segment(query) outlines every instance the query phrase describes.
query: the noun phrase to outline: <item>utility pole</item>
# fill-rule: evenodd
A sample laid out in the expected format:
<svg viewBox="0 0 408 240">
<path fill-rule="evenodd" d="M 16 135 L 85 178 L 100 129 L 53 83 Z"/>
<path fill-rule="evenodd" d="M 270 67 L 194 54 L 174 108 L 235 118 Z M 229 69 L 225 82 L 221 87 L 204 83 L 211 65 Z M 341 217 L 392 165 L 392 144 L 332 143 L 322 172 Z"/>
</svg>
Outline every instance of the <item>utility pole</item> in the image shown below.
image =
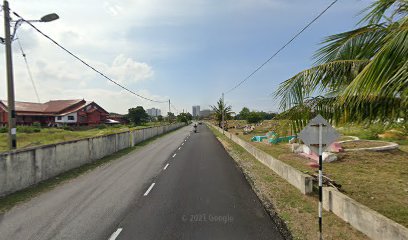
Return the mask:
<svg viewBox="0 0 408 240">
<path fill-rule="evenodd" d="M 222 93 L 222 122 L 221 127 L 222 125 L 223 135 L 224 133 L 224 118 L 225 106 L 224 97 L 224 93 Z"/>
<path fill-rule="evenodd" d="M 170 123 L 171 121 L 170 117 L 171 109 L 170 104 L 171 106 L 170 98 L 169 101 L 169 108 L 168 119 Z"/>
<path fill-rule="evenodd" d="M 16 117 L 15 106 L 14 85 L 13 74 L 12 57 L 11 40 L 12 42 L 10 31 L 10 19 L 9 6 L 8 1 L 4 0 L 3 2 L 4 18 L 5 40 L 6 62 L 7 79 L 8 95 L 8 141 L 9 149 L 11 150 L 16 149 L 17 145 L 16 138 Z"/>
</svg>

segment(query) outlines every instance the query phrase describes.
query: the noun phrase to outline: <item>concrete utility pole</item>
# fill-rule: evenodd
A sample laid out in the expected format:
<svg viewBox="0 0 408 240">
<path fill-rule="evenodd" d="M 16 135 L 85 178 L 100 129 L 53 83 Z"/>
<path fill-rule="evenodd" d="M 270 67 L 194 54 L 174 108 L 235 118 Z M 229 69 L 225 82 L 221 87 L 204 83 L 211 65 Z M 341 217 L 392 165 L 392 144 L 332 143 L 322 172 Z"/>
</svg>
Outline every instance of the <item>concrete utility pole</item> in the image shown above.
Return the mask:
<svg viewBox="0 0 408 240">
<path fill-rule="evenodd" d="M 224 133 L 224 118 L 225 106 L 224 97 L 224 93 L 222 93 L 222 122 L 221 127 L 222 125 L 223 135 Z"/>
<path fill-rule="evenodd" d="M 14 39 L 17 29 L 21 23 L 26 22 L 50 22 L 58 19 L 59 17 L 57 14 L 53 13 L 44 16 L 39 20 L 25 20 L 21 18 L 16 21 L 14 27 L 13 34 L 10 33 L 10 25 L 11 21 L 8 1 L 4 0 L 3 2 L 4 18 L 4 23 L 5 37 L 4 41 L 6 54 L 6 67 L 7 77 L 8 99 L 8 144 L 10 150 L 16 149 L 17 145 L 16 136 L 16 117 L 15 104 L 14 83 L 13 74 L 12 51 L 12 42 Z"/>
<path fill-rule="evenodd" d="M 16 136 L 16 119 L 15 104 L 14 85 L 13 72 L 12 57 L 11 40 L 12 42 L 10 31 L 10 23 L 9 6 L 8 1 L 4 0 L 3 4 L 4 18 L 5 39 L 6 63 L 7 78 L 8 98 L 8 140 L 9 149 L 11 150 L 16 149 L 17 145 Z"/>
</svg>

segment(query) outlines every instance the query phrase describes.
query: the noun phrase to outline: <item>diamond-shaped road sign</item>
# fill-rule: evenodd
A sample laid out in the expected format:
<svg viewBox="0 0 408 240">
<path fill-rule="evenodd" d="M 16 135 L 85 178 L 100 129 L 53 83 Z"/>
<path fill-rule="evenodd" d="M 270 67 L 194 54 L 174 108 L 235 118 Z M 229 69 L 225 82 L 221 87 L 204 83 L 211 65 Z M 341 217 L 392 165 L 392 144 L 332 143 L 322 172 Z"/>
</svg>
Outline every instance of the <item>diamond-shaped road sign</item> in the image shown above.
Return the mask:
<svg viewBox="0 0 408 240">
<path fill-rule="evenodd" d="M 337 133 L 335 129 L 320 115 L 318 115 L 310 121 L 306 127 L 299 133 L 299 138 L 314 152 L 319 156 L 319 126 L 322 125 L 322 152 L 338 138 L 341 136 Z"/>
</svg>

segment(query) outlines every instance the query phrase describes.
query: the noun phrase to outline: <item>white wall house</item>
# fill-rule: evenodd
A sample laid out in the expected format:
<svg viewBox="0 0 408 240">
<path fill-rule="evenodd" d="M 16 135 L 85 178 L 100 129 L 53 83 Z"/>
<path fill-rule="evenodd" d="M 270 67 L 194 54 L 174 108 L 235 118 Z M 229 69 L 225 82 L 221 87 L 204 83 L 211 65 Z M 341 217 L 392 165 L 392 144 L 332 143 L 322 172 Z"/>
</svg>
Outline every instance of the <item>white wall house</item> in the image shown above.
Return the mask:
<svg viewBox="0 0 408 240">
<path fill-rule="evenodd" d="M 62 124 L 60 125 L 67 123 L 76 123 L 78 119 L 77 112 L 75 112 L 62 116 L 56 116 L 55 118 L 55 122 L 58 124 Z"/>
</svg>

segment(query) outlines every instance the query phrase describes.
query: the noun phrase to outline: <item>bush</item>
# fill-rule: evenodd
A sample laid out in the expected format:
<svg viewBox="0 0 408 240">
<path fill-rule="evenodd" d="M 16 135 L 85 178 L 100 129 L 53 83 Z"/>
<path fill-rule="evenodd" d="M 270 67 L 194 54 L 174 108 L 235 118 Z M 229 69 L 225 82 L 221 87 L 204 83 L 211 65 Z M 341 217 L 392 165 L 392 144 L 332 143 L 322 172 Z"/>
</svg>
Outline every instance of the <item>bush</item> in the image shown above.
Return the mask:
<svg viewBox="0 0 408 240">
<path fill-rule="evenodd" d="M 66 125 L 65 124 L 62 128 L 63 130 L 70 131 L 74 131 L 74 128 L 70 126 Z"/>
<path fill-rule="evenodd" d="M 24 133 L 34 133 L 41 132 L 41 128 L 36 127 L 32 126 L 17 126 L 17 132 Z"/>
<path fill-rule="evenodd" d="M 0 127 L 0 133 L 7 133 L 8 131 L 7 127 Z"/>
<path fill-rule="evenodd" d="M 98 124 L 98 129 L 105 129 L 108 127 L 104 124 L 100 124 L 99 126 Z"/>
<path fill-rule="evenodd" d="M 41 128 L 41 124 L 39 122 L 35 122 L 31 125 L 36 128 Z"/>
</svg>

